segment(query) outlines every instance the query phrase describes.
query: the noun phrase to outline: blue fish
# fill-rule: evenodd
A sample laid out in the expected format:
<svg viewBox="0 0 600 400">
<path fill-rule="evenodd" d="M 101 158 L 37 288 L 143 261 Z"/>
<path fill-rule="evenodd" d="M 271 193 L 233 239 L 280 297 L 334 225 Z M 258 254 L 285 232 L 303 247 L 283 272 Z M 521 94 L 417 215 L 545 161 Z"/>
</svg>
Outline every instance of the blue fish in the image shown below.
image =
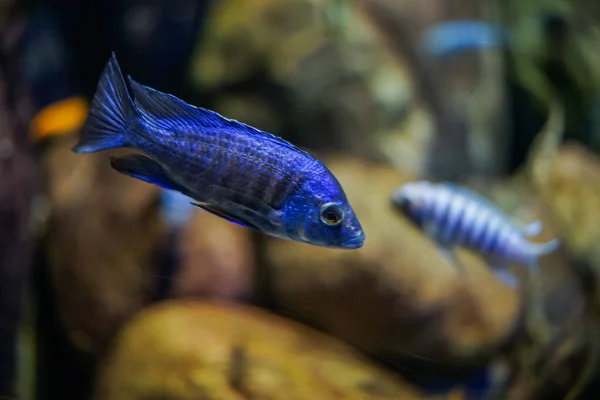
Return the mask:
<svg viewBox="0 0 600 400">
<path fill-rule="evenodd" d="M 465 50 L 474 50 L 498 47 L 506 47 L 509 43 L 507 31 L 502 28 L 484 21 L 468 20 L 460 20 L 456 21 L 447 21 L 434 25 L 425 32 L 423 43 L 424 48 L 433 55 L 442 56 Z"/>
<path fill-rule="evenodd" d="M 190 105 L 172 95 L 163 93 L 138 83 L 128 76 L 129 89 L 113 52 L 102 74 L 78 143 L 72 148 L 75 153 L 91 153 L 113 148 L 133 148 L 143 152 L 110 159 L 112 167 L 123 174 L 181 193 L 195 200 L 195 205 L 229 221 L 272 236 L 324 247 L 352 249 L 360 248 L 364 243 L 365 237 L 360 224 L 339 182 L 323 164 L 308 154 L 282 139 L 211 111 Z"/>
<path fill-rule="evenodd" d="M 517 283 L 505 267 L 506 262 L 516 262 L 528 266 L 532 271 L 537 272 L 537 261 L 540 256 L 554 252 L 559 247 L 559 239 L 554 239 L 545 243 L 533 243 L 528 241 L 527 237 L 539 235 L 543 227 L 538 220 L 528 224 L 517 223 L 488 200 L 465 188 L 451 183 L 435 183 L 421 181 L 406 184 L 397 189 L 392 195 L 392 201 L 409 219 L 423 230 L 440 248 L 445 256 L 456 264 L 456 259 L 453 252 L 454 246 L 462 246 L 475 251 L 484 256 L 493 268 L 497 277 L 513 288 Z"/>
</svg>

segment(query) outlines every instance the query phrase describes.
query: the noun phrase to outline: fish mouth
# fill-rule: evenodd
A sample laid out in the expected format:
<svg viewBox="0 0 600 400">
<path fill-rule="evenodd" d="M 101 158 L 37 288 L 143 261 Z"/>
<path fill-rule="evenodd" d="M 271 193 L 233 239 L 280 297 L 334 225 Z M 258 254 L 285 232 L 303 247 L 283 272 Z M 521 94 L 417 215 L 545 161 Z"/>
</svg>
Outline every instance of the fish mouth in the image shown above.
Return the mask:
<svg viewBox="0 0 600 400">
<path fill-rule="evenodd" d="M 362 247 L 364 243 L 365 238 L 363 234 L 358 236 L 354 237 L 345 241 L 340 243 L 340 246 L 343 248 L 350 249 L 354 249 Z"/>
</svg>

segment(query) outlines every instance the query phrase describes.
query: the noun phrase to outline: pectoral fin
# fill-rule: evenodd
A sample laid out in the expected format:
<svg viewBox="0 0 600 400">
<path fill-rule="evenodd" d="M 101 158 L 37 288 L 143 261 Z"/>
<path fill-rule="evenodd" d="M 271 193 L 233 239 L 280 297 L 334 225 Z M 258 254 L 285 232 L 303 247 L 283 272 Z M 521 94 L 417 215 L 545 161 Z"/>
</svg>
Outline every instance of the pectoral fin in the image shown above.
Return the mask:
<svg viewBox="0 0 600 400">
<path fill-rule="evenodd" d="M 177 183 L 172 180 L 163 166 L 154 160 L 146 156 L 138 154 L 133 154 L 124 156 L 111 158 L 110 165 L 119 172 L 149 183 L 151 183 L 166 189 L 175 190 L 185 194 L 186 190 Z"/>
<path fill-rule="evenodd" d="M 448 247 L 446 243 L 442 243 L 436 224 L 432 221 L 428 221 L 423 223 L 421 228 L 424 234 L 432 240 L 439 244 L 442 247 Z"/>
</svg>

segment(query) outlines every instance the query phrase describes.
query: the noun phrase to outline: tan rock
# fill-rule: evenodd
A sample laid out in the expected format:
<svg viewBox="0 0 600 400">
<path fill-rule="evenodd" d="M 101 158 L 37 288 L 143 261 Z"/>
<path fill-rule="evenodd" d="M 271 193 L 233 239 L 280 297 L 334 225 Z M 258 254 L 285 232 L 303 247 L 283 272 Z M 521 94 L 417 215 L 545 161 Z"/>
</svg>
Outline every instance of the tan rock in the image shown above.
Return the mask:
<svg viewBox="0 0 600 400">
<path fill-rule="evenodd" d="M 539 193 L 539 204 L 544 204 L 545 224 L 558 234 L 562 242 L 560 250 L 547 258 L 540 269 L 541 275 L 539 286 L 543 293 L 542 302 L 536 306 L 543 314 L 546 324 L 532 331 L 533 346 L 524 342 L 516 351 L 518 359 L 516 369 L 520 371 L 509 393 L 510 398 L 530 398 L 535 394 L 543 398 L 550 394 L 546 388 L 551 387 L 552 394 L 563 393 L 566 399 L 575 399 L 593 376 L 600 354 L 600 343 L 598 339 L 597 307 L 600 302 L 598 292 L 594 290 L 596 310 L 590 307 L 593 300 L 584 286 L 593 287 L 600 283 L 600 255 L 597 238 L 600 234 L 600 184 L 600 160 L 590 151 L 577 143 L 566 143 L 557 150 L 545 155 L 550 160 L 538 159 L 538 163 L 546 162 L 547 170 L 534 171 L 534 184 L 528 185 Z"/>
<path fill-rule="evenodd" d="M 573 143 L 568 143 L 561 148 L 557 155 L 549 173 L 547 181 L 540 187 L 540 191 L 551 208 L 555 215 L 566 241 L 575 253 L 600 267 L 600 248 L 597 244 L 597 239 L 600 234 L 600 175 L 600 160 L 592 153 L 580 145 Z"/>
<path fill-rule="evenodd" d="M 349 346 L 299 324 L 248 306 L 219 305 L 185 300 L 174 300 L 150 307 L 137 315 L 121 333 L 100 374 L 95 398 L 99 400 L 144 400 L 155 398 L 174 400 L 221 399 L 287 400 L 330 399 L 423 399 L 415 389 L 367 362 Z"/>
<path fill-rule="evenodd" d="M 254 246 L 250 230 L 198 209 L 194 213 L 182 233 L 176 249 L 179 255 L 180 264 L 171 283 L 171 295 L 178 298 L 183 297 L 226 299 L 243 299 L 251 296 L 254 267 Z"/>
<path fill-rule="evenodd" d="M 94 352 L 101 349 L 121 323 L 138 310 L 148 301 L 154 289 L 155 273 L 155 255 L 163 233 L 157 201 L 160 190 L 156 187 L 117 173 L 109 165 L 107 153 L 80 155 L 70 152 L 76 138 L 68 137 L 51 142 L 44 161 L 48 176 L 51 223 L 48 234 L 50 262 L 60 313 L 70 335 L 79 348 Z"/>
<path fill-rule="evenodd" d="M 376 39 L 357 10 L 354 2 L 337 2 L 306 0 L 222 0 L 211 5 L 208 22 L 192 56 L 191 69 L 192 83 L 202 90 L 210 89 L 217 93 L 217 100 L 212 107 L 218 112 L 265 130 L 280 133 L 297 145 L 315 150 L 334 150 L 381 160 L 390 153 L 390 147 L 399 148 L 407 157 L 394 158 L 398 163 L 412 169 L 420 168 L 421 159 L 415 156 L 417 151 L 421 152 L 428 139 L 419 137 L 430 127 L 422 118 L 423 110 L 420 106 L 416 116 L 404 123 L 412 101 L 411 78 L 404 65 L 378 47 Z M 269 90 L 259 90 L 251 96 L 240 94 L 218 94 L 221 88 L 230 88 L 245 82 L 258 72 L 268 83 Z M 343 33 L 334 28 L 339 22 L 343 25 Z M 412 136 L 406 132 L 420 132 Z"/>
</svg>

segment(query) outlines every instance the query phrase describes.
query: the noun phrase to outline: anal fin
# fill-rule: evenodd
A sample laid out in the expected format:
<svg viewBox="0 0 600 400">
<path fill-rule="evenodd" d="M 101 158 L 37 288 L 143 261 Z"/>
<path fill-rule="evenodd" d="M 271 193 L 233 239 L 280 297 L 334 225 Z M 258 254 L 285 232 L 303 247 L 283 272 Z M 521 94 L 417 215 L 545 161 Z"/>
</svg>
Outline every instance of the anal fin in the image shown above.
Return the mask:
<svg viewBox="0 0 600 400">
<path fill-rule="evenodd" d="M 516 289 L 520 285 L 520 281 L 515 275 L 509 268 L 509 263 L 503 258 L 499 256 L 494 256 L 488 255 L 485 259 L 491 269 L 491 271 L 496 278 L 497 279 L 512 289 Z"/>
<path fill-rule="evenodd" d="M 445 261 L 457 268 L 461 270 L 462 270 L 462 265 L 458 259 L 458 258 L 453 248 L 454 247 L 446 246 L 438 246 L 440 254 Z"/>
</svg>

